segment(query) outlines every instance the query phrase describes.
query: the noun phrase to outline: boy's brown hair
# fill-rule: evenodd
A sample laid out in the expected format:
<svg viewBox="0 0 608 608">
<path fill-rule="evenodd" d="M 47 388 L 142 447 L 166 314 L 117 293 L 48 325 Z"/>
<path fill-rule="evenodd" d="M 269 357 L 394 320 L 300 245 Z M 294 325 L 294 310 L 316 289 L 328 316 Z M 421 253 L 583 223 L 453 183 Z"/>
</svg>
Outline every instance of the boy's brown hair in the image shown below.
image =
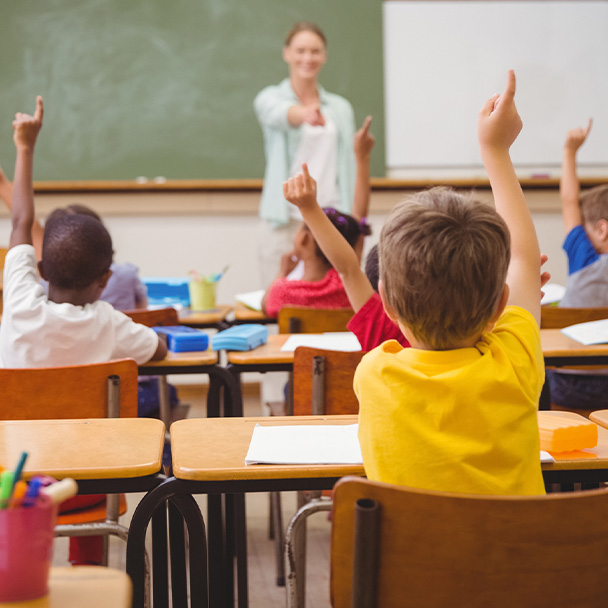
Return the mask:
<svg viewBox="0 0 608 608">
<path fill-rule="evenodd" d="M 608 184 L 598 186 L 586 191 L 582 192 L 580 196 L 579 202 L 583 223 L 590 223 L 594 225 L 601 219 L 608 220 Z"/>
<path fill-rule="evenodd" d="M 394 308 L 402 322 L 410 328 L 416 339 L 435 350 L 445 350 L 473 336 L 484 328 L 496 310 L 502 294 L 510 259 L 510 235 L 507 225 L 493 207 L 444 187 L 438 187 L 413 195 L 391 211 L 382 229 L 379 246 L 380 274 L 388 304 Z"/>
</svg>

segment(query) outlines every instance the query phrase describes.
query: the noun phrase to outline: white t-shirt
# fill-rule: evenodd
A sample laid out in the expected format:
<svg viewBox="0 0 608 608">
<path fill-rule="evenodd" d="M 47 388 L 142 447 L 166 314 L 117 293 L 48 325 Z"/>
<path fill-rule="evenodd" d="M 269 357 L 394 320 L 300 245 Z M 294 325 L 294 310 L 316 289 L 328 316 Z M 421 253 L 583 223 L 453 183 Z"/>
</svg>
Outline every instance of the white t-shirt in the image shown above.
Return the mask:
<svg viewBox="0 0 608 608">
<path fill-rule="evenodd" d="M 339 196 L 337 181 L 338 133 L 336 125 L 326 113 L 324 126 L 313 126 L 306 123 L 302 124 L 300 141 L 291 166 L 290 177 L 299 173 L 303 162 L 307 163 L 310 175 L 317 181 L 317 201 L 321 207 L 330 206 L 334 207 L 338 206 Z M 302 216 L 297 207 L 290 205 L 291 216 L 301 220 Z"/>
<path fill-rule="evenodd" d="M 9 250 L 5 261 L 3 291 L 3 309 L 0 327 L 0 366 L 7 368 L 58 366 L 94 363 L 123 358 L 133 358 L 139 365 L 147 362 L 154 354 L 158 346 L 158 336 L 152 329 L 136 323 L 106 302 L 99 301 L 83 306 L 77 306 L 67 303 L 58 304 L 48 300 L 45 290 L 39 283 L 36 268 L 36 258 L 34 248 L 30 245 L 19 245 Z"/>
</svg>

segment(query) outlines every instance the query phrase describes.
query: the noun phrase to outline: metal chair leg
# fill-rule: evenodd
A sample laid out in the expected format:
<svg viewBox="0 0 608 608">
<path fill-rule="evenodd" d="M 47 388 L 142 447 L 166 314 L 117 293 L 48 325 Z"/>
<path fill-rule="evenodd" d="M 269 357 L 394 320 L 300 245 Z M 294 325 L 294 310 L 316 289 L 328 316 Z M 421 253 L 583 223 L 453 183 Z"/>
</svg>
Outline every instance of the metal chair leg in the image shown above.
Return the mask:
<svg viewBox="0 0 608 608">
<path fill-rule="evenodd" d="M 305 534 L 307 517 L 319 511 L 330 511 L 332 507 L 332 502 L 330 498 L 323 497 L 312 500 L 301 507 L 289 522 L 285 535 L 284 556 L 286 575 L 287 608 L 305 608 L 305 546 L 299 541 Z"/>
</svg>

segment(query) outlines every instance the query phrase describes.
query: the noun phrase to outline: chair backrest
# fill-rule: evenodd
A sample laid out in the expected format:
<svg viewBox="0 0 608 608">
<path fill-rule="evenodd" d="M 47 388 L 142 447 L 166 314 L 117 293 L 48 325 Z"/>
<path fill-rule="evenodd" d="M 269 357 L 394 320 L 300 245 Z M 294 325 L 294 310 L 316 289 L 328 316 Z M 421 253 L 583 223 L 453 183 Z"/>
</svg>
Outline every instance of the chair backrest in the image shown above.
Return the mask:
<svg viewBox="0 0 608 608">
<path fill-rule="evenodd" d="M 590 308 L 565 308 L 554 306 L 543 306 L 541 309 L 541 329 L 560 329 L 574 324 L 605 319 L 608 319 L 608 307 Z"/>
<path fill-rule="evenodd" d="M 149 327 L 160 326 L 175 326 L 180 324 L 178 314 L 176 309 L 172 307 L 165 308 L 148 310 L 142 309 L 128 310 L 122 311 L 134 321 Z"/>
<path fill-rule="evenodd" d="M 533 497 L 510 497 L 445 494 L 390 485 L 352 477 L 343 479 L 335 486 L 332 534 L 330 591 L 333 608 L 370 607 L 389 608 L 465 606 L 472 608 L 531 606 L 538 608 L 600 607 L 606 605 L 606 582 L 608 575 L 608 489 Z M 353 590 L 357 601 L 350 604 Z"/>
<path fill-rule="evenodd" d="M 8 248 L 0 247 L 0 269 L 3 269 L 5 264 L 5 258 L 8 252 Z"/>
<path fill-rule="evenodd" d="M 360 351 L 356 352 L 343 352 L 326 350 L 307 347 L 297 347 L 294 353 L 293 372 L 293 415 L 332 414 L 357 414 L 359 410 L 359 404 L 353 389 L 353 379 L 356 368 L 364 353 Z"/>
<path fill-rule="evenodd" d="M 347 331 L 347 325 L 354 313 L 351 308 L 325 309 L 306 307 L 290 306 L 284 307 L 279 311 L 278 320 L 279 333 L 317 333 Z"/>
<path fill-rule="evenodd" d="M 138 367 L 133 359 L 122 359 L 103 363 L 58 367 L 15 369 L 0 369 L 0 418 L 6 420 L 88 418 L 103 418 L 113 415 L 107 408 L 112 392 L 109 386 L 109 378 L 117 376 L 120 380 L 120 417 L 137 417 L 138 391 Z"/>
</svg>

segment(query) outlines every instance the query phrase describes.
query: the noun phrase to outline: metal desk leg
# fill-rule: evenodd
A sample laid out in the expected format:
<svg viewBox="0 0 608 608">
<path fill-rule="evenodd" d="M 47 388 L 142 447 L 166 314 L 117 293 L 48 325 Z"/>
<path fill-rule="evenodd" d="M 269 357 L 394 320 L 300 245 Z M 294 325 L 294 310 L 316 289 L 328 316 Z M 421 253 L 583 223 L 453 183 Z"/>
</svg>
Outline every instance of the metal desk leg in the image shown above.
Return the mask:
<svg viewBox="0 0 608 608">
<path fill-rule="evenodd" d="M 238 608 L 248 608 L 248 575 L 247 552 L 246 502 L 245 501 L 245 494 L 234 494 L 235 508 L 235 525 L 236 547 L 237 574 Z"/>
<path fill-rule="evenodd" d="M 169 478 L 147 494 L 138 505 L 131 521 L 127 543 L 127 572 L 133 582 L 133 593 L 132 604 L 133 608 L 143 608 L 145 597 L 145 541 L 146 531 L 150 521 L 153 520 L 153 534 L 157 534 L 158 544 L 162 547 L 160 539 L 163 526 L 166 532 L 166 502 L 169 498 L 177 505 L 187 526 L 189 543 L 190 582 L 191 600 L 193 606 L 208 608 L 207 577 L 207 548 L 205 534 L 205 525 L 198 506 L 188 490 L 187 484 L 174 478 Z M 164 558 L 164 578 L 167 574 L 166 557 L 166 533 L 164 539 L 165 550 L 159 549 L 160 554 L 153 556 L 160 568 Z M 154 597 L 155 605 L 160 606 L 168 605 L 168 599 L 164 604 L 160 597 Z M 163 576 L 159 573 L 155 578 L 155 584 L 162 583 Z M 160 530 L 154 528 L 158 524 Z M 155 573 L 158 568 L 155 564 Z M 219 606 L 223 604 L 213 604 Z"/>
<path fill-rule="evenodd" d="M 168 570 L 167 553 L 168 549 L 167 542 L 167 515 L 166 506 L 164 503 L 160 508 L 156 510 L 152 516 L 152 533 L 153 581 L 153 594 L 154 602 L 160 605 L 168 605 L 169 601 L 168 577 Z"/>
<path fill-rule="evenodd" d="M 211 606 L 223 607 L 229 605 L 226 603 L 225 592 L 226 586 L 225 581 L 224 570 L 225 558 L 224 525 L 222 509 L 222 494 L 208 494 L 208 565 L 209 599 Z"/>
</svg>

